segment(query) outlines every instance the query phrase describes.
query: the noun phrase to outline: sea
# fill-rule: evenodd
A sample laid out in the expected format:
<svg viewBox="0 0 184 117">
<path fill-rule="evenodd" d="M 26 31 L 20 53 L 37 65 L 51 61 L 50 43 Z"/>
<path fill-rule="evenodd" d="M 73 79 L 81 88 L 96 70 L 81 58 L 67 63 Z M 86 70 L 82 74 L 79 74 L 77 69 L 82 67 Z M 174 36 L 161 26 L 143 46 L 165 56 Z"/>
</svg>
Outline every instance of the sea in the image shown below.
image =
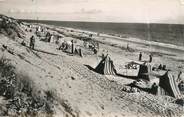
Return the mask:
<svg viewBox="0 0 184 117">
<path fill-rule="evenodd" d="M 40 20 L 22 20 L 24 21 L 34 23 L 40 23 L 57 26 L 73 28 L 90 31 L 101 33 L 103 33 L 113 35 L 121 35 L 121 37 L 129 38 L 127 37 L 137 38 L 139 39 L 151 41 L 164 43 L 176 45 L 180 46 L 184 46 L 184 25 L 180 24 L 160 24 L 152 23 L 148 24 L 144 23 L 122 23 L 102 22 L 89 22 L 69 21 L 60 21 Z"/>
</svg>

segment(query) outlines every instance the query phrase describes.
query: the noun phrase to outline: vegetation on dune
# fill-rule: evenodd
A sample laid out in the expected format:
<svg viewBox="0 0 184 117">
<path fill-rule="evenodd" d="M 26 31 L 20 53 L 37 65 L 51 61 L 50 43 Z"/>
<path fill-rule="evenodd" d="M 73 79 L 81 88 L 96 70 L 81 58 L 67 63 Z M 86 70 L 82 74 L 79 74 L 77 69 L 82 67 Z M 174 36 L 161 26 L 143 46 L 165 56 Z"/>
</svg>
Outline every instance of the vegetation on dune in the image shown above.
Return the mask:
<svg viewBox="0 0 184 117">
<path fill-rule="evenodd" d="M 1 15 L 0 16 L 0 33 L 4 34 L 10 37 L 11 38 L 15 39 L 16 37 L 23 38 L 25 37 L 25 33 L 24 32 L 21 28 L 20 25 L 21 27 L 21 22 L 15 19 Z"/>
<path fill-rule="evenodd" d="M 10 60 L 9 60 L 4 57 L 3 57 L 1 58 L 0 59 L 0 96 L 4 97 L 7 101 L 7 103 L 5 106 L 6 108 L 2 116 L 6 115 L 13 116 L 23 116 L 21 115 L 28 116 L 36 116 L 40 115 L 40 113 L 48 116 L 48 115 L 52 116 L 54 112 L 54 106 L 53 108 L 54 99 L 54 95 L 53 91 L 46 91 L 41 94 L 41 91 L 34 91 L 36 90 L 32 80 L 26 75 L 22 73 L 18 74 L 15 73 L 15 68 L 10 62 Z"/>
</svg>

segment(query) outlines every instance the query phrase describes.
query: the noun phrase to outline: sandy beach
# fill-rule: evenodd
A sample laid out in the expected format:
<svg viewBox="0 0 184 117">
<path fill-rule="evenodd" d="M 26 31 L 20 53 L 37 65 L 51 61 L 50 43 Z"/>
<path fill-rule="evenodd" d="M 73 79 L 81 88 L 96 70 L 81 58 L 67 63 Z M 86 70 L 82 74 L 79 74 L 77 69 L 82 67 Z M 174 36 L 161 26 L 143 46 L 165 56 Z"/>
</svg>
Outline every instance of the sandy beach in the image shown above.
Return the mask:
<svg viewBox="0 0 184 117">
<path fill-rule="evenodd" d="M 89 65 L 93 70 L 102 59 L 101 56 L 105 49 L 113 61 L 116 71 L 121 74 L 125 71 L 124 66 L 129 62 L 134 61 L 138 61 L 139 52 L 143 52 L 143 61 L 149 61 L 149 55 L 152 54 L 153 60 L 150 64 L 153 66 L 157 66 L 160 64 L 166 65 L 168 69 L 172 70 L 177 77 L 179 71 L 184 71 L 184 48 L 174 45 L 156 42 L 144 41 L 140 39 L 132 38 L 125 38 L 113 36 L 106 34 L 101 34 L 98 36 L 96 32 L 91 32 L 77 29 L 62 27 L 58 27 L 42 24 L 35 24 L 23 23 L 17 26 L 25 33 L 23 38 L 16 36 L 12 39 L 6 32 L 1 31 L 0 38 L 0 57 L 4 57 L 11 60 L 11 64 L 14 65 L 18 74 L 23 74 L 29 77 L 32 81 L 34 85 L 34 93 L 39 96 L 47 90 L 52 90 L 54 93 L 54 112 L 53 116 L 58 117 L 146 117 L 150 116 L 155 117 L 172 116 L 172 114 L 167 113 L 167 109 L 175 110 L 179 111 L 182 107 L 176 104 L 165 101 L 163 96 L 155 96 L 144 92 L 138 93 L 129 93 L 122 91 L 126 84 L 131 83 L 137 79 L 130 79 L 126 77 L 110 75 L 103 75 L 89 69 Z M 69 41 L 74 40 L 75 44 L 83 49 L 83 57 L 69 54 L 60 50 L 58 50 L 59 44 L 41 41 L 40 37 L 36 36 L 35 29 L 40 26 L 47 29 L 46 31 L 56 35 L 62 35 L 61 41 Z M 91 51 L 83 47 L 83 41 L 73 36 L 83 36 L 85 31 L 88 34 L 93 34 L 92 38 L 94 41 L 99 43 L 99 50 L 97 54 L 91 54 Z M 33 34 L 35 37 L 35 50 L 32 50 L 28 47 L 30 38 Z M 148 105 L 150 100 L 153 105 L 159 104 L 163 106 L 166 102 L 168 107 L 164 107 L 163 111 L 161 110 L 162 106 L 158 107 Z M 179 112 L 176 112 L 175 116 L 182 116 L 183 111 Z M 22 46 L 21 43 L 24 39 L 26 46 Z M 6 49 L 2 46 L 7 45 Z M 30 29 L 29 25 L 33 25 Z M 127 43 L 129 48 L 127 50 Z"/>
</svg>

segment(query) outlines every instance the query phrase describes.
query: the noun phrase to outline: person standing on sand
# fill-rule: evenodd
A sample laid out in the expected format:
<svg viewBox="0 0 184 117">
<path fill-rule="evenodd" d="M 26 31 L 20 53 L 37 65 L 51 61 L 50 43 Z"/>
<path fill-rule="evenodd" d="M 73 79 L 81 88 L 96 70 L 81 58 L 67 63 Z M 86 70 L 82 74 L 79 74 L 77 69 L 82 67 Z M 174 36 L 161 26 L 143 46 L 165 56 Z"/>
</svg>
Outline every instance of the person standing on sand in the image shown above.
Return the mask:
<svg viewBox="0 0 184 117">
<path fill-rule="evenodd" d="M 182 80 L 181 79 L 182 71 L 179 71 L 178 78 L 177 77 L 177 82 L 181 82 Z"/>
<path fill-rule="evenodd" d="M 74 42 L 75 41 L 71 40 L 71 45 L 72 43 L 71 48 L 71 52 L 73 55 L 74 51 Z"/>
<path fill-rule="evenodd" d="M 104 49 L 102 52 L 102 60 L 105 56 L 104 53 Z"/>
<path fill-rule="evenodd" d="M 158 85 L 157 87 L 156 83 L 153 83 L 152 87 L 151 88 L 151 93 L 155 95 L 156 95 L 158 90 Z"/>
<path fill-rule="evenodd" d="M 129 43 L 127 43 L 127 50 L 130 50 L 129 45 Z"/>
<path fill-rule="evenodd" d="M 21 42 L 21 45 L 26 46 L 26 44 L 24 40 Z"/>
<path fill-rule="evenodd" d="M 30 48 L 33 49 L 34 49 L 35 43 L 35 37 L 33 36 L 31 36 L 30 41 Z"/>
<path fill-rule="evenodd" d="M 93 50 L 94 54 L 97 54 L 97 49 L 95 47 Z"/>
<path fill-rule="evenodd" d="M 149 57 L 149 61 L 151 64 L 152 60 L 152 55 L 150 53 Z"/>
<path fill-rule="evenodd" d="M 142 59 L 142 52 L 140 52 L 139 55 L 139 61 L 143 60 Z"/>
<path fill-rule="evenodd" d="M 49 42 L 51 41 L 49 40 L 51 35 L 50 32 L 47 32 L 46 35 L 46 41 Z"/>
</svg>

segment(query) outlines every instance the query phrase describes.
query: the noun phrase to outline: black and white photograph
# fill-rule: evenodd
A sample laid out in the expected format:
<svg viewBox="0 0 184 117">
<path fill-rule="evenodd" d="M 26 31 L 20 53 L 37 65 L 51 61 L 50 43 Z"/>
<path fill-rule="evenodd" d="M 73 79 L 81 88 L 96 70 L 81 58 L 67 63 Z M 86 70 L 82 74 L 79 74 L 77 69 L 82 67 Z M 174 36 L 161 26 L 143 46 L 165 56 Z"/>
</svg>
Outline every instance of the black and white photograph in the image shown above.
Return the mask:
<svg viewBox="0 0 184 117">
<path fill-rule="evenodd" d="M 184 0 L 0 0 L 0 116 L 3 117 L 184 117 Z"/>
</svg>

